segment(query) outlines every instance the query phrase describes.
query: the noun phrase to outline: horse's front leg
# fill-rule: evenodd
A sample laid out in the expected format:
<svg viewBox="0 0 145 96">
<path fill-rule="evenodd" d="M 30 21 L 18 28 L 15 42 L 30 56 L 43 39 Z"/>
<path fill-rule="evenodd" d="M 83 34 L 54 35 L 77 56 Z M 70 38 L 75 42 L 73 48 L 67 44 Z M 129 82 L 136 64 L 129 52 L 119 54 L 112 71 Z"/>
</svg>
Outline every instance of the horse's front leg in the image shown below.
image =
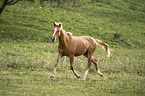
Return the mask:
<svg viewBox="0 0 145 96">
<path fill-rule="evenodd" d="M 56 71 L 57 67 L 58 64 L 62 56 L 61 52 L 60 54 L 59 52 L 57 58 L 54 69 L 50 78 L 54 78 L 54 75 Z"/>
<path fill-rule="evenodd" d="M 74 69 L 74 64 L 73 66 L 74 60 L 74 55 L 70 55 L 72 56 L 69 56 L 70 60 L 70 67 L 72 71 L 77 78 L 80 78 L 80 75 L 78 74 L 77 73 Z"/>
</svg>

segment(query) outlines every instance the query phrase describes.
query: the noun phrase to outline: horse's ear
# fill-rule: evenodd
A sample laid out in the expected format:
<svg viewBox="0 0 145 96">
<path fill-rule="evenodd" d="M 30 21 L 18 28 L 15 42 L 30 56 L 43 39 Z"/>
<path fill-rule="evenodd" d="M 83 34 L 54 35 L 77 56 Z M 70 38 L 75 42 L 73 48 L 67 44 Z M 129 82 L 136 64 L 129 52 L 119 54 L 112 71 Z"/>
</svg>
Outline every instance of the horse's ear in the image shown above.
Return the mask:
<svg viewBox="0 0 145 96">
<path fill-rule="evenodd" d="M 62 23 L 59 23 L 59 27 L 62 27 Z"/>
<path fill-rule="evenodd" d="M 54 26 L 57 26 L 56 22 L 55 21 Z"/>
</svg>

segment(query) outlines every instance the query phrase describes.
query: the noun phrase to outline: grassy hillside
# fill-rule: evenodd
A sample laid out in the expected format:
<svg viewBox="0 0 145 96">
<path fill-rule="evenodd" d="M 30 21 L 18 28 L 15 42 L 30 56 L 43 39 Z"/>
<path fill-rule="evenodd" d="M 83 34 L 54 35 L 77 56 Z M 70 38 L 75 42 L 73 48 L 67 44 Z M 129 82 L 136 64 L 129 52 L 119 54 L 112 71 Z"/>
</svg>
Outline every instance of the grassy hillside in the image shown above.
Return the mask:
<svg viewBox="0 0 145 96">
<path fill-rule="evenodd" d="M 20 2 L 17 4 L 13 6 L 7 6 L 3 13 L 1 17 L 1 28 L 2 32 L 1 34 L 1 38 L 9 38 L 9 40 L 32 40 L 46 42 L 51 36 L 51 30 L 53 26 L 52 26 L 54 22 L 62 22 L 65 30 L 72 32 L 75 36 L 85 35 L 89 35 L 94 37 L 95 38 L 99 38 L 109 43 L 114 43 L 113 47 L 114 46 L 119 43 L 119 45 L 126 45 L 125 47 L 129 46 L 132 47 L 142 47 L 145 45 L 144 40 L 144 26 L 145 18 L 144 20 L 145 12 L 144 14 L 145 10 L 144 11 L 145 4 L 142 0 L 142 2 L 135 1 L 129 2 L 130 0 L 128 2 L 124 0 L 109 1 L 105 0 L 100 0 L 96 1 L 89 1 L 83 3 L 85 4 L 80 7 L 75 8 L 67 5 L 58 8 L 56 2 L 51 5 L 49 3 L 45 2 L 41 4 L 36 4 L 32 2 Z M 121 35 L 121 38 L 117 41 L 113 39 L 114 34 L 115 32 Z"/>
<path fill-rule="evenodd" d="M 56 2 L 49 3 L 45 1 L 42 3 L 37 2 L 21 1 L 15 5 L 11 6 L 6 6 L 0 18 L 0 75 L 1 73 L 0 82 L 0 95 L 4 96 L 15 95 L 49 95 L 95 95 L 93 96 L 100 95 L 145 95 L 145 63 L 144 59 L 145 57 L 144 53 L 145 39 L 145 4 L 144 0 L 125 0 L 84 0 L 82 5 L 77 7 L 74 5 L 62 4 L 58 7 Z M 88 35 L 101 40 L 109 44 L 111 51 L 111 57 L 108 59 L 104 51 L 100 46 L 95 52 L 93 56 L 97 58 L 101 72 L 103 72 L 105 76 L 102 78 L 97 75 L 93 64 L 91 68 L 85 81 L 79 80 L 74 76 L 70 70 L 69 61 L 68 57 L 64 57 L 61 61 L 56 72 L 57 72 L 54 79 L 49 78 L 53 69 L 54 65 L 57 55 L 57 42 L 53 44 L 50 40 L 52 34 L 53 22 L 63 22 L 63 28 L 67 31 L 72 32 L 74 36 L 81 36 Z M 87 59 L 83 57 L 77 57 L 74 65 L 77 72 L 83 77 L 87 64 Z M 121 37 L 115 37 L 114 34 L 117 34 Z M 2 2 L 0 0 L 0 5 Z"/>
</svg>

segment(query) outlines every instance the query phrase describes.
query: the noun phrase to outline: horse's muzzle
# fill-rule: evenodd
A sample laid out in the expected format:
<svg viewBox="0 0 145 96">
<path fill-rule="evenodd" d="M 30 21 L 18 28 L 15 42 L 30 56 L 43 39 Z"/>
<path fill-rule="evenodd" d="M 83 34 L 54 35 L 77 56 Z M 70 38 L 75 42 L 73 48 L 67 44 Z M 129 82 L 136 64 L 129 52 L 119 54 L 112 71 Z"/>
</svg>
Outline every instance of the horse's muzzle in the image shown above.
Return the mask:
<svg viewBox="0 0 145 96">
<path fill-rule="evenodd" d="M 55 41 L 55 37 L 51 37 L 51 41 L 54 42 Z"/>
</svg>

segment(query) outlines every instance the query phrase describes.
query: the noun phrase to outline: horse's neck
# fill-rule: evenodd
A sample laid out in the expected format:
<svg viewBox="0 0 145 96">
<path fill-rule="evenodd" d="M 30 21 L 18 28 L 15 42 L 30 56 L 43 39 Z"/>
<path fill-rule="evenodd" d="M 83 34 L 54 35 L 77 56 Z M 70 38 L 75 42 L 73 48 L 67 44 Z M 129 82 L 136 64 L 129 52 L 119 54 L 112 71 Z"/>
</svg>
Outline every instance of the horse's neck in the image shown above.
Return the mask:
<svg viewBox="0 0 145 96">
<path fill-rule="evenodd" d="M 60 32 L 61 32 L 60 35 L 59 39 L 59 43 L 61 47 L 67 47 L 67 43 L 68 37 L 66 34 L 65 30 L 61 29 Z"/>
</svg>

